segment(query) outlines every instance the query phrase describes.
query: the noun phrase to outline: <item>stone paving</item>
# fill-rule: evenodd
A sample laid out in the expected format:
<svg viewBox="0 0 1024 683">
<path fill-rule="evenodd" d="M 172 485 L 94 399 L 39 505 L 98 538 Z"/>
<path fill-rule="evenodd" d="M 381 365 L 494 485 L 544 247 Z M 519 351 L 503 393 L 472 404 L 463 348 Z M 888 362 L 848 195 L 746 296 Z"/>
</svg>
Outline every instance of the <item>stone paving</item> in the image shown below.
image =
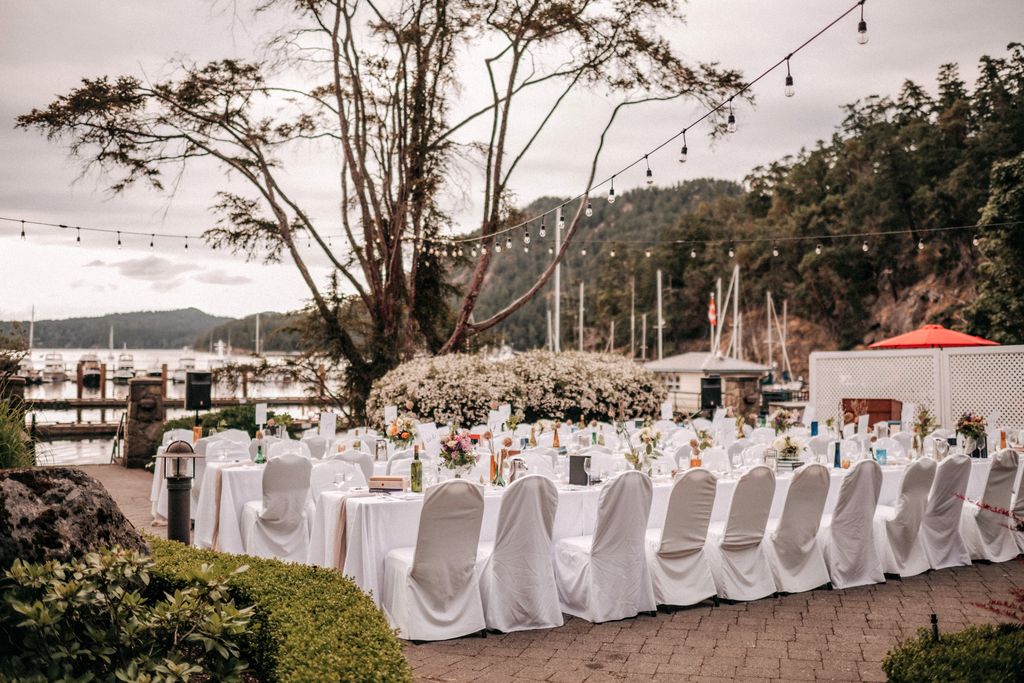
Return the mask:
<svg viewBox="0 0 1024 683">
<path fill-rule="evenodd" d="M 746 603 L 701 606 L 598 625 L 570 617 L 561 628 L 405 646 L 405 652 L 417 680 L 498 682 L 518 680 L 563 682 L 636 680 L 651 681 L 793 681 L 802 680 L 885 681 L 880 661 L 898 641 L 929 625 L 931 612 L 938 614 L 940 630 L 957 630 L 969 624 L 994 623 L 995 617 L 971 604 L 1008 596 L 1009 587 L 1024 586 L 1024 561 L 943 570 L 879 585 L 838 591 L 821 590 Z M 140 530 L 149 527 L 149 473 L 112 466 L 82 466 L 83 470 L 103 482 L 127 515 Z"/>
</svg>

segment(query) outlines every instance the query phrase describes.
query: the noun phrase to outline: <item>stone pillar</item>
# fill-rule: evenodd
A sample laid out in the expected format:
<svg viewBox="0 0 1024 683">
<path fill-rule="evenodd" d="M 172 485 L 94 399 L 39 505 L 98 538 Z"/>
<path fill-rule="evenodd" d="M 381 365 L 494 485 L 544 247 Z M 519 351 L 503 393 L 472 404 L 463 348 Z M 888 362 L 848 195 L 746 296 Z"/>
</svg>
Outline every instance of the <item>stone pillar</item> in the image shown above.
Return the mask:
<svg viewBox="0 0 1024 683">
<path fill-rule="evenodd" d="M 127 421 L 125 431 L 124 466 L 131 468 L 141 468 L 153 460 L 158 446 L 161 442 L 163 425 L 166 418 L 166 413 L 161 388 L 161 378 L 141 377 L 129 380 Z"/>
</svg>

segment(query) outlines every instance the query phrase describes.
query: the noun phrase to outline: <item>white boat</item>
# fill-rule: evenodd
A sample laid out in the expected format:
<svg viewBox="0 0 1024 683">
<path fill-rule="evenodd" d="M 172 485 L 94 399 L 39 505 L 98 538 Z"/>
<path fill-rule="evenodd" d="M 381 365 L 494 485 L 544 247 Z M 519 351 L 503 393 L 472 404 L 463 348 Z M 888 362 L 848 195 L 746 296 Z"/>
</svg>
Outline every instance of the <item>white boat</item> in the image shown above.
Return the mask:
<svg viewBox="0 0 1024 683">
<path fill-rule="evenodd" d="M 50 352 L 44 356 L 44 361 L 43 380 L 51 382 L 64 382 L 67 378 L 66 368 L 62 354 Z"/>
<path fill-rule="evenodd" d="M 112 378 L 115 384 L 127 384 L 129 380 L 135 377 L 135 373 L 134 358 L 132 354 L 123 353 L 118 356 L 116 368 Z"/>
<path fill-rule="evenodd" d="M 42 381 L 41 373 L 35 368 L 30 356 L 26 356 L 20 363 L 19 366 L 18 375 L 25 378 L 27 384 L 40 384 Z"/>
<path fill-rule="evenodd" d="M 178 367 L 175 368 L 172 374 L 172 381 L 175 383 L 184 383 L 186 380 L 186 373 L 196 369 L 196 361 L 194 357 L 188 357 L 184 356 L 180 358 Z"/>
</svg>

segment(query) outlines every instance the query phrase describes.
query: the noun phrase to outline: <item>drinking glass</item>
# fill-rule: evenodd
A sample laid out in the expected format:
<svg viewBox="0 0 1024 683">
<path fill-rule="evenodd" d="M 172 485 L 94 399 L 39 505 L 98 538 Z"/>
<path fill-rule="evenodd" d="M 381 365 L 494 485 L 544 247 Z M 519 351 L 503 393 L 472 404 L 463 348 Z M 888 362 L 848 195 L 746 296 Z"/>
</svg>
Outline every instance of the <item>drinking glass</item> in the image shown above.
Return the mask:
<svg viewBox="0 0 1024 683">
<path fill-rule="evenodd" d="M 584 471 L 587 476 L 587 485 L 590 486 L 591 484 L 591 468 L 592 466 L 591 457 L 586 457 L 583 462 L 583 467 Z"/>
</svg>

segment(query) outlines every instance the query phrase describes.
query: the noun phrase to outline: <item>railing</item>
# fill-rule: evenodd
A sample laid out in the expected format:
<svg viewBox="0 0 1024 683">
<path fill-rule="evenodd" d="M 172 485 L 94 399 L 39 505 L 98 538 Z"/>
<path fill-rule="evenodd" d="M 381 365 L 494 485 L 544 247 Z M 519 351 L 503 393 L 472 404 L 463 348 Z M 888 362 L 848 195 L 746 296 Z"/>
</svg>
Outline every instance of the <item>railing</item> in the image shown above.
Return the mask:
<svg viewBox="0 0 1024 683">
<path fill-rule="evenodd" d="M 123 439 L 127 421 L 127 412 L 121 414 L 121 415 L 114 438 L 112 446 L 110 464 L 122 464 L 123 460 L 123 455 L 121 452 L 121 443 Z"/>
</svg>

